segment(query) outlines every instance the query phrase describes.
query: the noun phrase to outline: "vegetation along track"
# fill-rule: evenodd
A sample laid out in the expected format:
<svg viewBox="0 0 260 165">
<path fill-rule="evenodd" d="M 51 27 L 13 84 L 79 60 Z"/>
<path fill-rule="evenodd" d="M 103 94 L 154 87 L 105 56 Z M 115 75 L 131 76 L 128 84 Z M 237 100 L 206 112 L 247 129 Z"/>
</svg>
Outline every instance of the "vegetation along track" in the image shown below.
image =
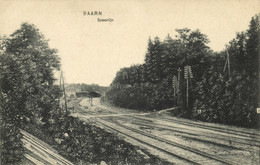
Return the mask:
<svg viewBox="0 0 260 165">
<path fill-rule="evenodd" d="M 114 124 L 110 121 L 99 119 L 96 121 L 100 124 L 105 126 L 114 131 L 139 141 L 155 148 L 166 153 L 183 160 L 192 164 L 205 164 L 205 161 L 210 164 L 236 164 L 234 162 L 217 157 L 201 151 L 182 145 L 165 139 L 159 137 L 134 128 L 129 127 L 121 124 L 117 122 Z M 169 145 L 167 146 L 175 148 L 175 152 L 167 150 L 163 147 L 153 144 L 150 143 L 145 140 L 133 135 L 133 133 L 150 138 L 151 139 L 158 141 L 159 143 L 163 143 Z M 187 158 L 188 154 L 191 157 Z M 179 154 L 182 153 L 184 154 Z"/>
</svg>

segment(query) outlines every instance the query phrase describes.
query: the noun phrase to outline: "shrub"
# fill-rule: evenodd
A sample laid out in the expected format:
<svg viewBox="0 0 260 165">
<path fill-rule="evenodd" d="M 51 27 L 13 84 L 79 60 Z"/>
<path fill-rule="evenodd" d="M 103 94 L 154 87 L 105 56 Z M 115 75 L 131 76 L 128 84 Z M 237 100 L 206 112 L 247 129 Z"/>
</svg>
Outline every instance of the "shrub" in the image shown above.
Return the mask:
<svg viewBox="0 0 260 165">
<path fill-rule="evenodd" d="M 44 129 L 44 130 L 39 127 L 28 126 L 24 128 L 31 133 L 50 144 L 59 151 L 59 153 L 73 162 L 78 162 L 81 160 L 88 163 L 100 163 L 100 161 L 104 161 L 108 164 L 153 164 L 154 161 L 158 163 L 163 162 L 167 163 L 167 162 L 153 156 L 149 155 L 152 159 L 146 160 L 141 154 L 137 152 L 138 147 L 136 147 L 119 138 L 114 134 L 107 131 L 90 123 L 84 123 L 77 118 L 62 115 L 60 118 L 58 115 L 53 115 L 54 122 L 49 127 Z M 60 143 L 55 142 L 55 140 L 59 139 Z"/>
</svg>

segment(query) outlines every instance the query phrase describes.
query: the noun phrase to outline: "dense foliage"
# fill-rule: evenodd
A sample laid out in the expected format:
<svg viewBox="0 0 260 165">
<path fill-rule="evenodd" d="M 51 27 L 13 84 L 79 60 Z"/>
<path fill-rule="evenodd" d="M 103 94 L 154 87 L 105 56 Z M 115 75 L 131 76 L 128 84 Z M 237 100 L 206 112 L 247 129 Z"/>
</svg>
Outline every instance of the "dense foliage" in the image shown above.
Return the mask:
<svg viewBox="0 0 260 165">
<path fill-rule="evenodd" d="M 44 37 L 34 25 L 23 23 L 21 27 L 7 38 L 2 36 L 1 41 L 0 64 L 1 75 L 0 73 L 1 94 L 0 98 L 1 100 L 1 148 L 2 152 L 1 156 L 1 160 L 4 164 L 18 161 L 22 156 L 23 150 L 21 140 L 21 134 L 17 128 L 28 123 L 34 123 L 46 126 L 49 124 L 48 119 L 50 117 L 51 111 L 57 107 L 56 98 L 52 91 L 54 79 L 53 72 L 54 69 L 59 69 L 60 62 L 57 54 L 57 50 L 49 48 L 47 40 L 44 39 Z"/>
<path fill-rule="evenodd" d="M 202 119 L 202 120 L 218 122 L 229 124 L 233 124 L 241 126 L 255 126 L 257 121 L 257 116 L 256 112 L 258 95 L 259 71 L 258 72 L 259 62 L 259 44 L 260 24 L 259 15 L 252 18 L 249 28 L 246 32 L 238 33 L 235 39 L 232 40 L 227 47 L 227 51 L 230 57 L 230 76 L 228 73 L 227 67 L 224 73 L 219 71 L 219 66 L 215 66 L 206 72 L 201 82 L 199 82 L 196 88 L 197 98 L 197 104 L 194 110 L 195 116 Z M 202 114 L 195 114 L 198 109 L 202 110 Z"/>
<path fill-rule="evenodd" d="M 110 89 L 106 94 L 106 100 L 118 106 L 129 108 L 135 108 L 151 110 L 156 109 L 161 109 L 174 106 L 174 90 L 172 80 L 174 76 L 178 77 L 180 82 L 179 91 L 175 96 L 175 104 L 180 110 L 180 115 L 184 115 L 187 117 L 194 117 L 206 121 L 215 122 L 245 126 L 254 126 L 256 123 L 256 112 L 258 93 L 258 76 L 259 58 L 258 54 L 259 50 L 259 36 L 260 32 L 259 19 L 259 15 L 255 15 L 251 20 L 248 31 L 237 33 L 236 38 L 229 43 L 226 50 L 222 52 L 212 52 L 207 45 L 209 41 L 206 36 L 198 30 L 192 31 L 186 28 L 176 30 L 177 34 L 175 40 L 168 35 L 163 42 L 157 37 L 152 41 L 149 37 L 147 52 L 145 56 L 145 63 L 141 65 L 136 65 L 124 68 L 117 72 L 116 76 L 111 84 Z M 187 81 L 184 76 L 184 67 L 187 65 L 191 66 L 193 78 Z M 188 82 L 189 99 L 187 107 L 187 98 L 186 94 L 187 90 L 187 82 Z M 177 72 L 178 68 L 182 70 L 179 77 Z"/>
<path fill-rule="evenodd" d="M 203 74 L 203 68 L 209 67 L 210 54 L 212 53 L 207 45 L 209 41 L 205 35 L 198 30 L 190 31 L 192 30 L 186 28 L 184 29 L 177 29 L 177 34 L 175 40 L 168 35 L 163 42 L 157 37 L 152 41 L 149 37 L 147 52 L 145 56 L 145 63 L 141 65 L 135 65 L 128 68 L 122 68 L 117 74 L 111 85 L 110 91 L 106 92 L 106 99 L 116 105 L 131 108 L 140 108 L 149 110 L 154 109 L 160 109 L 174 106 L 174 90 L 172 84 L 172 77 L 178 75 L 177 69 L 179 68 L 183 71 L 180 74 L 180 91 L 179 97 L 180 97 L 178 105 L 183 108 L 185 104 L 184 93 L 185 91 L 186 81 L 182 78 L 184 74 L 184 66 L 188 65 L 192 66 L 192 70 L 195 78 L 190 81 L 191 85 L 194 85 L 196 81 L 200 81 Z"/>
</svg>

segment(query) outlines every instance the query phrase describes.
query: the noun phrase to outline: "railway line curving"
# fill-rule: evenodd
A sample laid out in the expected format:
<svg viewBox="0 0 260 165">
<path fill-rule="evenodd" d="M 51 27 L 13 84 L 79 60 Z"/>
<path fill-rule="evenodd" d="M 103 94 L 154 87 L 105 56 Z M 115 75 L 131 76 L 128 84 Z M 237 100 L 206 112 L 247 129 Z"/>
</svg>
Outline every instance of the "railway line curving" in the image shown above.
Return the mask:
<svg viewBox="0 0 260 165">
<path fill-rule="evenodd" d="M 156 148 L 168 154 L 170 154 L 178 158 L 180 158 L 192 164 L 204 164 L 206 160 L 206 162 L 212 164 L 228 164 L 233 165 L 231 164 L 236 164 L 238 163 L 234 162 L 217 157 L 201 151 L 182 145 L 165 139 L 159 137 L 145 132 L 140 130 L 123 125 L 117 122 L 116 125 L 118 126 L 112 125 L 114 124 L 110 122 L 112 121 L 107 121 L 100 119 L 99 118 L 96 122 L 114 131 L 129 137 L 133 138 L 146 144 L 151 145 Z M 151 138 L 151 139 L 159 141 L 160 143 L 164 143 L 173 147 L 178 148 L 183 152 L 187 153 L 182 155 L 178 155 L 177 152 L 170 152 L 168 151 L 164 148 L 160 146 L 155 146 L 152 144 L 150 144 L 146 141 L 136 137 L 136 136 L 131 135 L 131 133 L 127 133 L 127 130 L 135 133 L 144 136 Z M 192 160 L 186 157 L 187 154 L 196 155 L 195 157 L 198 157 Z M 123 128 L 125 131 L 118 129 L 119 127 Z"/>
</svg>

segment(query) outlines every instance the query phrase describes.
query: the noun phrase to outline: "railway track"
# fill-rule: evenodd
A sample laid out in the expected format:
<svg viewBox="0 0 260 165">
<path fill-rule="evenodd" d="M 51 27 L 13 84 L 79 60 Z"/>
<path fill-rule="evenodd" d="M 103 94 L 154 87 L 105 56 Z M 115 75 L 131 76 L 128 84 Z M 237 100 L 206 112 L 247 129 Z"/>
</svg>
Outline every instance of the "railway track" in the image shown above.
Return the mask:
<svg viewBox="0 0 260 165">
<path fill-rule="evenodd" d="M 234 143 L 236 143 L 251 146 L 260 147 L 260 141 L 257 139 L 260 139 L 260 136 L 257 136 L 257 135 L 252 138 L 252 136 L 248 137 L 248 136 L 239 135 L 222 131 L 219 130 L 214 133 L 212 132 L 208 132 L 207 130 L 211 130 L 214 131 L 212 129 L 208 129 L 208 127 L 201 127 L 199 128 L 205 129 L 205 131 L 201 130 L 196 130 L 190 129 L 188 128 L 184 129 L 177 127 L 169 125 L 160 124 L 160 122 L 154 123 L 154 120 L 150 119 L 140 116 L 133 116 L 133 118 L 137 119 L 139 123 L 135 123 L 138 124 L 140 124 L 149 126 L 149 125 L 156 128 L 170 130 L 168 131 L 173 131 L 186 134 L 193 135 L 203 135 L 204 137 L 211 138 L 228 141 Z M 169 122 L 174 123 L 175 121 L 166 120 Z M 223 134 L 218 134 L 218 132 L 225 133 Z M 178 122 L 178 124 L 183 124 L 179 122 Z M 191 127 L 195 127 L 196 129 L 196 125 Z"/>
<path fill-rule="evenodd" d="M 260 145 L 258 138 L 258 133 L 245 130 L 238 128 L 225 128 L 217 125 L 211 124 L 198 123 L 194 121 L 187 121 L 180 119 L 173 119 L 159 115 L 153 116 L 153 114 L 149 114 L 140 116 L 137 114 L 133 114 L 129 115 L 110 115 L 104 116 L 100 115 L 94 116 L 95 122 L 113 132 L 116 132 L 130 140 L 131 143 L 140 145 L 144 148 L 153 148 L 184 162 L 176 164 L 242 164 L 250 162 L 248 155 L 253 156 L 252 154 Z M 140 130 L 142 126 L 154 129 L 153 133 L 148 133 L 142 130 Z M 166 132 L 161 132 L 167 136 L 162 138 L 157 136 L 159 135 L 161 130 L 166 130 Z M 169 136 L 175 136 L 174 140 Z M 257 160 L 258 156 L 252 158 Z M 208 147 L 207 144 L 214 144 Z M 193 157 L 187 156 L 188 155 L 193 155 Z M 82 118 L 85 118 L 83 114 Z M 190 144 L 189 141 L 193 141 Z M 203 145 L 202 147 L 197 145 Z M 181 140 L 180 136 L 183 137 Z M 216 153 L 219 155 L 214 155 Z M 123 124 L 120 123 L 127 123 Z M 229 154 L 231 155 L 224 155 Z"/>
<path fill-rule="evenodd" d="M 224 133 L 227 134 L 241 136 L 239 137 L 251 138 L 247 140 L 252 140 L 252 136 L 256 141 L 260 143 L 260 134 L 249 132 L 245 132 L 237 130 L 228 129 L 211 126 L 204 125 L 202 124 L 198 124 L 194 122 L 189 122 L 181 120 L 176 119 L 172 119 L 168 118 L 159 117 L 155 119 L 159 121 L 164 121 L 184 125 L 195 128 L 202 128 L 202 129 L 215 131 L 220 133 Z M 145 117 L 133 116 L 136 118 L 138 118 L 142 120 L 152 120 L 152 118 L 147 117 L 143 118 Z"/>
<path fill-rule="evenodd" d="M 229 137 L 224 137 L 217 134 L 203 134 L 203 132 L 194 131 L 187 129 L 183 129 L 176 127 L 174 127 L 167 125 L 160 124 L 156 123 L 146 122 L 143 120 L 141 121 L 139 120 L 135 121 L 135 120 L 130 123 L 140 127 L 144 127 L 153 129 L 157 129 L 159 131 L 163 130 L 165 131 L 169 131 L 173 133 L 181 136 L 187 139 L 191 139 L 200 142 L 207 143 L 223 147 L 235 149 L 242 149 L 244 150 L 248 146 L 253 146 L 257 147 L 260 146 L 259 144 L 257 144 L 247 143 L 246 141 L 236 140 L 232 139 L 232 142 Z M 126 118 L 122 117 L 117 117 L 116 120 L 126 121 Z M 241 144 L 245 146 L 246 147 L 241 147 Z M 252 150 L 246 149 L 247 151 L 251 151 Z"/>
<path fill-rule="evenodd" d="M 217 133 L 220 131 L 214 132 L 208 132 L 208 128 L 203 128 L 206 130 L 196 129 L 196 130 L 188 128 L 183 129 L 183 128 L 177 126 L 161 124 L 161 119 L 152 119 L 148 117 L 142 116 L 131 116 L 131 119 L 127 116 L 116 116 L 111 118 L 123 121 L 131 121 L 132 124 L 139 126 L 143 126 L 153 128 L 155 128 L 159 130 L 165 130 L 180 134 L 182 137 L 190 139 L 199 141 L 200 142 L 204 142 L 230 148 L 237 149 L 244 149 L 242 150 L 252 151 L 251 147 L 256 147 L 260 148 L 260 142 L 257 140 L 258 136 L 253 138 L 241 135 L 242 136 L 224 133 L 222 134 Z M 174 120 L 170 122 L 174 124 Z M 192 127 L 196 128 L 195 126 Z"/>
<path fill-rule="evenodd" d="M 98 118 L 97 122 L 102 125 L 114 131 L 141 142 L 154 147 L 155 148 L 160 150 L 161 151 L 171 155 L 179 159 L 186 161 L 186 163 L 195 164 L 237 164 L 237 163 L 214 156 L 196 149 L 191 148 L 165 139 L 159 137 L 145 132 L 134 128 L 123 125 L 117 122 L 114 124 L 110 121 L 106 121 Z M 174 148 L 174 151 L 161 146 L 151 144 L 150 142 L 147 142 L 147 138 L 151 141 L 158 141 L 156 142 L 167 144 L 168 147 L 173 148 Z M 138 139 L 138 135 L 145 136 L 146 140 L 139 138 Z M 135 135 L 132 134 L 134 133 Z"/>
<path fill-rule="evenodd" d="M 53 149 L 42 141 L 38 139 L 32 135 L 23 130 L 20 129 L 20 133 L 21 132 L 23 136 L 22 140 L 24 144 L 25 148 L 30 152 L 25 155 L 27 159 L 28 159 L 32 162 L 37 165 L 40 164 L 44 164 L 51 165 L 55 164 L 60 165 L 73 165 L 73 163 L 72 163 L 61 156 L 60 155 L 59 156 L 57 151 Z"/>
<path fill-rule="evenodd" d="M 170 131 L 174 133 L 178 133 L 180 135 L 185 138 L 192 139 L 201 142 L 209 143 L 212 144 L 229 148 L 238 149 L 245 149 L 236 145 L 242 145 L 260 147 L 260 145 L 256 144 L 248 143 L 244 141 L 234 140 L 233 139 L 231 140 L 228 138 L 223 137 L 223 138 L 216 136 L 211 136 L 207 134 L 201 135 L 192 132 L 188 132 L 189 130 L 182 131 L 181 129 L 169 128 L 169 126 L 164 125 L 154 126 L 156 125 L 147 124 L 143 122 L 132 122 L 132 124 L 136 124 L 136 125 L 148 127 L 155 128 L 159 130 L 165 130 Z M 213 140 L 215 141 L 212 141 Z M 216 142 L 217 141 L 219 142 Z"/>
<path fill-rule="evenodd" d="M 180 118 L 176 119 L 175 117 L 171 117 L 163 116 L 160 115 L 155 117 L 157 118 L 155 119 L 170 122 L 174 122 L 180 124 L 188 126 L 193 127 L 210 130 L 218 132 L 227 134 L 239 136 L 237 137 L 240 138 L 240 139 L 244 137 L 245 140 L 256 142 L 260 144 L 260 134 L 259 130 L 248 130 L 241 128 L 227 128 L 221 125 L 217 125 L 209 123 L 204 123 L 193 121 L 187 121 L 186 119 L 182 119 Z M 149 119 L 149 117 L 152 121 L 154 119 L 151 115 L 151 118 L 149 115 L 145 117 L 142 117 L 142 119 Z M 134 115 L 133 117 L 135 117 Z"/>
<path fill-rule="evenodd" d="M 234 129 L 224 127 L 222 126 L 214 126 L 214 125 L 209 123 L 207 126 L 206 124 L 193 121 L 188 121 L 184 119 L 178 119 L 171 117 L 171 118 L 169 117 L 161 116 L 157 118 L 162 120 L 174 122 L 189 126 L 195 127 L 208 129 L 220 132 L 229 133 L 236 135 L 247 137 L 250 137 L 255 136 L 259 138 L 257 139 L 260 143 L 260 134 L 259 130 L 251 131 L 240 130 L 243 128 L 237 128 L 239 129 L 233 128 Z"/>
</svg>

